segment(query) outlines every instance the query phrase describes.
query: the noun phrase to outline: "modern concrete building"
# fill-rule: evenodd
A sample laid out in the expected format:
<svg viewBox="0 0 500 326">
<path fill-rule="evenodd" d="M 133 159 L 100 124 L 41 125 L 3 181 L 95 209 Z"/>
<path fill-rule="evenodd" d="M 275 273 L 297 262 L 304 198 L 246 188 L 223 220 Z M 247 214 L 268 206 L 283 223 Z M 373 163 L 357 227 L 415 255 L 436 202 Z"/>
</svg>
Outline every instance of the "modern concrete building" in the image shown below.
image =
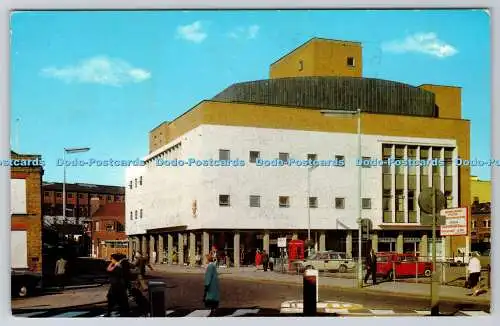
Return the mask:
<svg viewBox="0 0 500 326">
<path fill-rule="evenodd" d="M 452 164 L 454 159 L 469 159 L 470 122 L 461 118 L 461 89 L 457 87 L 430 85 L 412 86 L 397 82 L 362 77 L 362 47 L 359 43 L 313 38 L 271 65 L 270 79 L 234 84 L 212 98 L 201 102 L 173 121 L 162 123 L 149 133 L 150 146 L 144 166 L 129 168 L 126 175 L 126 232 L 129 236 L 130 250 L 158 251 L 160 260 L 171 262 L 171 256 L 165 257 L 166 252 L 178 251 L 180 261 L 193 263 L 197 252 L 208 253 L 213 244 L 233 258 L 240 256 L 242 251 L 261 249 L 277 254 L 276 242 L 278 237 L 306 239 L 308 226 L 319 250 L 345 251 L 349 255 L 357 256 L 358 204 L 358 173 L 361 168 L 362 217 L 372 221 L 373 227 L 363 249 L 373 246 L 378 251 L 416 251 L 426 257 L 430 251 L 430 227 L 419 224 L 423 214 L 416 203 L 421 190 L 433 184 L 445 193 L 447 207 L 466 207 L 470 205 L 470 167 Z M 457 248 L 466 246 L 468 237 L 439 238 L 439 253 L 450 255 Z M 260 167 L 261 160 L 317 160 L 322 165 L 315 168 L 293 165 Z M 409 166 L 381 163 L 393 159 L 440 160 L 441 165 Z M 210 160 L 243 160 L 244 166 L 211 166 Z M 375 164 L 360 166 L 355 163 L 360 156 L 366 160 L 378 160 Z M 165 166 L 165 162 L 177 159 L 187 163 L 182 166 Z M 358 154 L 358 116 L 360 120 L 361 155 Z M 190 159 L 208 161 L 193 163 L 189 166 Z M 346 114 L 360 109 L 360 115 Z"/>
</svg>

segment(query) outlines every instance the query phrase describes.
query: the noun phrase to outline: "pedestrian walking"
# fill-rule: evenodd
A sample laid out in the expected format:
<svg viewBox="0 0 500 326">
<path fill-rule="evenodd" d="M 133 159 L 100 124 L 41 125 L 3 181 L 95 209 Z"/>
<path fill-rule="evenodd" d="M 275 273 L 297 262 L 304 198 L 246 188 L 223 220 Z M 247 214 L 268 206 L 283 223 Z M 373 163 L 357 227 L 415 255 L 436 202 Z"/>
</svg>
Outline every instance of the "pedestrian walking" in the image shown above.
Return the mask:
<svg viewBox="0 0 500 326">
<path fill-rule="evenodd" d="M 127 316 L 129 312 L 128 296 L 127 289 L 129 282 L 125 264 L 126 256 L 119 254 L 111 254 L 111 263 L 108 265 L 107 270 L 110 280 L 110 287 L 107 294 L 108 306 L 107 313 L 107 317 L 111 316 L 112 311 L 117 304 L 119 308 L 119 313 L 121 317 Z"/>
<path fill-rule="evenodd" d="M 255 261 L 255 265 L 257 270 L 258 270 L 260 265 L 261 265 L 262 259 L 262 257 L 259 249 L 256 250 Z"/>
<path fill-rule="evenodd" d="M 480 286 L 479 284 L 481 272 L 481 264 L 477 253 L 473 253 L 470 258 L 469 261 L 468 268 L 469 274 L 468 283 L 470 287 L 472 292 L 467 295 L 470 295 L 476 296 L 479 294 L 480 290 Z"/>
<path fill-rule="evenodd" d="M 376 275 L 377 265 L 376 254 L 374 249 L 371 249 L 371 250 L 369 254 L 366 258 L 365 262 L 366 274 L 364 280 L 365 285 L 367 283 L 370 276 L 371 274 L 372 280 L 372 284 L 376 286 Z"/>
<path fill-rule="evenodd" d="M 150 262 L 148 257 L 143 256 L 139 251 L 138 253 L 138 257 L 135 263 L 135 267 L 137 267 L 139 272 L 138 275 L 138 280 L 140 284 L 141 290 L 143 290 L 147 289 L 145 278 L 146 278 L 146 267 L 147 267 L 152 271 L 154 270 Z"/>
<path fill-rule="evenodd" d="M 66 269 L 67 261 L 62 257 L 60 257 L 60 259 L 56 261 L 55 270 L 54 275 L 55 275 L 57 287 L 62 290 L 63 290 L 66 284 Z"/>
<path fill-rule="evenodd" d="M 269 257 L 266 251 L 264 250 L 263 249 L 262 258 L 263 269 L 266 273 L 269 265 Z"/>
<path fill-rule="evenodd" d="M 219 305 L 220 297 L 220 292 L 218 275 L 216 266 L 212 256 L 209 254 L 206 256 L 207 264 L 206 273 L 205 271 L 204 290 L 203 301 L 206 308 L 211 310 L 210 316 L 214 316 L 215 312 Z"/>
</svg>

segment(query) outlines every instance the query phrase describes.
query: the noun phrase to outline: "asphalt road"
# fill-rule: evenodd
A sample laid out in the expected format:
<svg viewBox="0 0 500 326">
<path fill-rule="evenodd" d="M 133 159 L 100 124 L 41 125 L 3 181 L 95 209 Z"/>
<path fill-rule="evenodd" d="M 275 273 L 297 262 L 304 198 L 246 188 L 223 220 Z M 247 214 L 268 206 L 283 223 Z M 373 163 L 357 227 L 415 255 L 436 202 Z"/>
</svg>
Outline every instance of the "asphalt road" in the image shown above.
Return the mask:
<svg viewBox="0 0 500 326">
<path fill-rule="evenodd" d="M 221 289 L 221 307 L 241 308 L 256 307 L 272 309 L 279 309 L 282 302 L 289 300 L 302 299 L 302 285 L 286 284 L 259 283 L 252 281 L 220 278 Z M 360 304 L 369 309 L 387 309 L 402 308 L 418 310 L 429 310 L 430 300 L 403 296 L 384 295 L 373 293 L 364 293 L 358 290 L 324 288 L 320 288 L 319 295 L 321 300 L 333 300 Z M 167 284 L 167 309 L 203 309 L 202 297 L 203 293 L 203 275 L 197 274 L 179 274 L 151 273 L 155 278 L 164 280 Z M 459 310 L 481 310 L 489 313 L 489 305 L 481 304 L 463 304 L 454 302 L 440 301 L 440 312 L 451 314 Z"/>
</svg>

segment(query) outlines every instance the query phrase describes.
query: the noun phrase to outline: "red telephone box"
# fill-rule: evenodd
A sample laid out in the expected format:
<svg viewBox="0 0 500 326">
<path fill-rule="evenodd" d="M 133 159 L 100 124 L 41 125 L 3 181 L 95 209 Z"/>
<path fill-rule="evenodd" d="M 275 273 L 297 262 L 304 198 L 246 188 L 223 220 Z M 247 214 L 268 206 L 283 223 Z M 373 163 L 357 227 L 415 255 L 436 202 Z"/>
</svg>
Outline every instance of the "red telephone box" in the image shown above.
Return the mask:
<svg viewBox="0 0 500 326">
<path fill-rule="evenodd" d="M 289 270 L 295 269 L 293 267 L 293 262 L 297 260 L 303 260 L 304 258 L 304 251 L 305 245 L 304 241 L 300 240 L 291 240 L 288 245 L 288 252 Z"/>
</svg>

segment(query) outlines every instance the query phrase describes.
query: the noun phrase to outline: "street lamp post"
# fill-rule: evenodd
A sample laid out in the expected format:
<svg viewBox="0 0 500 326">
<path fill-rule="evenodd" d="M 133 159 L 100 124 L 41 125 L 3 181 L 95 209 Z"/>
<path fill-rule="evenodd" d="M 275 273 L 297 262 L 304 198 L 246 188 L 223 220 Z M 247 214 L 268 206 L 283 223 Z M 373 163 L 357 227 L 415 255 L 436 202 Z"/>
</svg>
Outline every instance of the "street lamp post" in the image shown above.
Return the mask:
<svg viewBox="0 0 500 326">
<path fill-rule="evenodd" d="M 362 166 L 360 163 L 357 168 L 358 176 L 358 187 L 357 191 L 358 201 L 358 217 L 357 221 L 358 225 L 358 252 L 357 273 L 358 287 L 363 288 L 363 282 L 362 255 L 362 189 Z M 359 107 L 356 111 L 351 110 L 347 111 L 341 110 L 322 110 L 321 113 L 326 115 L 337 116 L 348 115 L 352 116 L 357 115 L 357 159 L 361 159 L 362 146 L 361 137 L 361 110 Z"/>
<path fill-rule="evenodd" d="M 64 148 L 63 155 L 63 221 L 66 222 L 66 163 L 65 165 L 66 154 L 70 154 L 77 153 L 86 152 L 90 150 L 90 148 L 86 147 L 82 147 L 78 148 Z"/>
</svg>

